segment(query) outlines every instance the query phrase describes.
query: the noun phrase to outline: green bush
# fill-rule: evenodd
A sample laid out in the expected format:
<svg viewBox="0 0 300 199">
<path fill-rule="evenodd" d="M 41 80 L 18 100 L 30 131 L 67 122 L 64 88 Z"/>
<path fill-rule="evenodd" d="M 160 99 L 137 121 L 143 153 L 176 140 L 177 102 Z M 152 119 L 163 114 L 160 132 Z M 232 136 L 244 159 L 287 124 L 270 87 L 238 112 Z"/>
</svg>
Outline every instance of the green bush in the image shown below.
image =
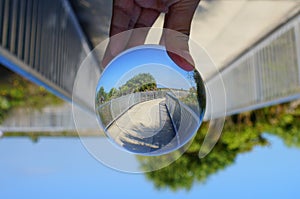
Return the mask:
<svg viewBox="0 0 300 199">
<path fill-rule="evenodd" d="M 36 109 L 40 109 L 47 105 L 58 104 L 62 103 L 62 101 L 52 94 L 48 92 L 42 87 L 38 86 L 19 76 L 15 74 L 0 67 L 0 72 L 1 76 L 0 81 L 0 124 L 4 120 L 7 114 L 10 110 L 14 108 L 26 106 L 27 107 L 31 107 Z"/>
</svg>

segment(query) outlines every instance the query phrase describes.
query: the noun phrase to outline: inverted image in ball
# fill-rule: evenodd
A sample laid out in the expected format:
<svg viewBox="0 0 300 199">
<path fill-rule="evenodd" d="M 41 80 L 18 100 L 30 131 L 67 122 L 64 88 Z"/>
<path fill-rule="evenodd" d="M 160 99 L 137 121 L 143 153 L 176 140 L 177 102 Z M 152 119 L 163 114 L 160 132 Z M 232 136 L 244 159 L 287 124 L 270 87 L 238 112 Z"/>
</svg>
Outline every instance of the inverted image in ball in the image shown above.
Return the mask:
<svg viewBox="0 0 300 199">
<path fill-rule="evenodd" d="M 144 45 L 129 49 L 119 55 L 110 62 L 101 75 L 96 91 L 95 108 L 99 123 L 110 140 L 118 147 L 131 153 L 145 155 L 162 155 L 176 150 L 184 145 L 191 140 L 199 128 L 203 118 L 206 104 L 206 98 L 204 85 L 198 70 L 186 71 L 175 64 L 169 57 L 164 47 L 157 45 Z"/>
</svg>

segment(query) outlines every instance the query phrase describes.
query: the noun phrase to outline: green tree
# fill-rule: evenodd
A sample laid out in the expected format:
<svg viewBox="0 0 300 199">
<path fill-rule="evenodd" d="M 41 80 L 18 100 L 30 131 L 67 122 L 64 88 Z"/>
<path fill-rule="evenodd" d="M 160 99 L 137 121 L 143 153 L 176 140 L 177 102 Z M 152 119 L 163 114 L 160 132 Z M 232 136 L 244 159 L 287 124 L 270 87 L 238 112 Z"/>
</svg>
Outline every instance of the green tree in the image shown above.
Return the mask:
<svg viewBox="0 0 300 199">
<path fill-rule="evenodd" d="M 114 98 L 114 97 L 118 95 L 118 90 L 115 88 L 113 88 L 109 91 L 108 95 L 108 99 Z"/>
<path fill-rule="evenodd" d="M 153 90 L 157 90 L 157 85 L 155 80 L 153 76 L 149 73 L 142 73 L 135 76 L 129 80 L 123 85 L 119 88 L 119 89 L 122 94 L 122 95 L 127 94 L 134 92 L 140 92 Z"/>
<path fill-rule="evenodd" d="M 199 103 L 199 107 L 204 108 L 206 107 L 206 96 L 204 84 L 200 74 L 197 70 L 194 70 L 194 79 L 196 84 L 197 92 L 197 98 Z"/>
<path fill-rule="evenodd" d="M 207 123 L 204 123 L 198 132 L 193 142 L 187 151 L 176 161 L 170 165 L 162 169 L 144 174 L 148 179 L 152 181 L 157 188 L 169 188 L 175 191 L 181 189 L 190 189 L 194 183 L 205 183 L 210 176 L 233 164 L 237 156 L 242 153 L 249 152 L 256 146 L 265 146 L 270 143 L 264 138 L 264 134 L 271 134 L 280 137 L 288 147 L 300 147 L 300 101 L 295 102 L 278 105 L 236 115 L 227 118 L 221 138 L 213 149 L 205 158 L 199 159 L 198 154 L 206 132 L 207 132 Z M 140 157 L 141 167 L 147 171 L 152 164 L 152 158 Z"/>
<path fill-rule="evenodd" d="M 206 132 L 207 132 L 207 124 L 203 124 L 202 128 L 199 130 L 190 147 L 180 158 L 170 165 L 166 167 L 156 171 L 145 173 L 146 177 L 154 183 L 155 187 L 159 189 L 164 188 L 169 188 L 175 191 L 181 189 L 189 190 L 194 183 L 204 183 L 212 175 L 234 163 L 234 161 L 238 154 L 252 150 L 256 146 L 260 145 L 263 146 L 267 144 L 267 142 L 260 132 L 256 131 L 252 131 L 251 127 L 247 127 L 237 130 L 241 127 L 236 127 L 235 128 L 231 121 L 225 128 L 224 134 L 221 139 L 214 148 L 205 158 L 199 159 L 198 154 Z M 143 169 L 148 170 L 152 159 L 147 157 L 139 157 Z"/>
<path fill-rule="evenodd" d="M 108 99 L 108 95 L 105 91 L 103 85 L 101 88 L 100 86 L 99 92 L 98 90 L 96 98 L 98 103 L 101 104 L 107 101 Z"/>
<path fill-rule="evenodd" d="M 157 86 L 156 83 L 147 83 L 149 84 L 145 84 L 135 90 L 135 92 L 141 92 L 148 91 L 157 90 Z"/>
<path fill-rule="evenodd" d="M 283 104 L 260 110 L 254 112 L 256 115 L 256 120 L 255 122 L 257 127 L 270 134 L 277 136 L 282 139 L 286 146 L 291 147 L 300 147 L 300 101 L 296 101 L 291 103 Z"/>
</svg>

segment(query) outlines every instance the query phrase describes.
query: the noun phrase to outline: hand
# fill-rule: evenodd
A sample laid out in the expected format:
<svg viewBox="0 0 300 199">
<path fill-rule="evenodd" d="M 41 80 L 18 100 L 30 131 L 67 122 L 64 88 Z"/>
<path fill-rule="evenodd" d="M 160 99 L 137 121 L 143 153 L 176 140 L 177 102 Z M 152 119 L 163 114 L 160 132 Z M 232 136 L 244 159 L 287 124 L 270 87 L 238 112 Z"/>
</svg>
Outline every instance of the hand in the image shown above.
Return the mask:
<svg viewBox="0 0 300 199">
<path fill-rule="evenodd" d="M 190 71 L 194 69 L 194 62 L 190 54 L 188 43 L 191 28 L 191 24 L 194 13 L 200 1 L 201 0 L 114 0 L 113 5 L 113 13 L 110 30 L 110 37 L 125 31 L 129 32 L 121 35 L 115 39 L 111 39 L 106 50 L 102 64 L 105 67 L 113 58 L 126 49 L 136 46 L 144 44 L 146 38 L 149 30 L 142 27 L 151 27 L 162 12 L 165 13 L 164 27 L 165 29 L 159 42 L 166 47 L 168 54 L 173 61 L 184 70 Z M 126 31 L 136 28 L 141 28 L 134 31 Z M 169 29 L 175 31 L 166 31 Z"/>
</svg>

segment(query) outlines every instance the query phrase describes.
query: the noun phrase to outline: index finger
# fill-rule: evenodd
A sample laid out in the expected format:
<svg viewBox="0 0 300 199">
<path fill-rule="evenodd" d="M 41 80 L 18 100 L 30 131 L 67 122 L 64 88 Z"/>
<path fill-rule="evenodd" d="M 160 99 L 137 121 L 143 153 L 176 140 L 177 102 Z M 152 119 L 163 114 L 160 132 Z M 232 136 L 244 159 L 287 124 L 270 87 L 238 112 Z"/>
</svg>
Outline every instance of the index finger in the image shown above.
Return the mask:
<svg viewBox="0 0 300 199">
<path fill-rule="evenodd" d="M 112 59 L 126 48 L 128 41 L 130 37 L 130 31 L 120 34 L 119 33 L 126 31 L 130 29 L 131 29 L 131 24 L 134 24 L 137 19 L 139 15 L 140 9 L 134 4 L 134 0 L 114 0 L 113 5 L 113 11 L 110 29 L 110 39 L 104 55 L 104 57 L 102 61 L 102 65 L 105 67 Z M 115 37 L 115 35 L 119 34 L 120 35 L 116 36 Z"/>
</svg>

